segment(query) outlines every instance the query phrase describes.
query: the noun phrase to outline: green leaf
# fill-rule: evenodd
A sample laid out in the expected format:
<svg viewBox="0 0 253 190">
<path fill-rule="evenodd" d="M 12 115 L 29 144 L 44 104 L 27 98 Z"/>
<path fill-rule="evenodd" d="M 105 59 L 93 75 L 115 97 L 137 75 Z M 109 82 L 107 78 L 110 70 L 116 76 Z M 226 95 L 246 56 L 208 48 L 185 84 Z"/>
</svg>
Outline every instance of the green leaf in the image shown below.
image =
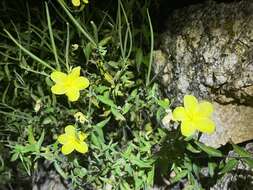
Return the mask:
<svg viewBox="0 0 253 190">
<path fill-rule="evenodd" d="M 102 145 L 104 142 L 104 134 L 102 128 L 100 128 L 96 127 L 95 130 L 98 135 L 99 139 L 99 143 Z"/>
<path fill-rule="evenodd" d="M 90 99 L 92 104 L 96 106 L 96 108 L 99 108 L 99 103 L 97 99 L 93 97 L 90 98 L 92 99 Z"/>
<path fill-rule="evenodd" d="M 31 144 L 35 144 L 36 142 L 33 134 L 33 130 L 32 126 L 29 126 L 28 129 L 28 142 Z"/>
<path fill-rule="evenodd" d="M 132 153 L 133 147 L 131 142 L 127 147 L 128 148 L 124 151 L 123 156 L 124 157 L 127 159 L 129 158 Z"/>
<path fill-rule="evenodd" d="M 146 161 L 137 157 L 132 154 L 130 154 L 129 158 L 128 158 L 131 163 L 141 168 L 151 168 L 152 166 L 153 161 L 152 160 L 150 161 Z"/>
<path fill-rule="evenodd" d="M 22 147 L 22 149 L 21 153 L 24 154 L 30 152 L 36 152 L 37 150 L 37 145 L 35 144 L 29 144 L 27 145 Z"/>
<path fill-rule="evenodd" d="M 162 108 L 166 110 L 166 108 L 167 110 L 170 105 L 170 103 L 169 99 L 166 98 L 162 100 L 157 100 L 157 104 L 162 107 Z"/>
<path fill-rule="evenodd" d="M 199 150 L 194 147 L 189 143 L 188 143 L 186 147 L 186 149 L 193 153 L 199 153 L 202 151 L 200 150 Z"/>
<path fill-rule="evenodd" d="M 150 168 L 152 166 L 151 163 L 143 161 L 135 157 L 132 157 L 130 160 L 131 163 L 141 168 Z"/>
<path fill-rule="evenodd" d="M 128 103 L 127 103 L 123 106 L 122 111 L 123 116 L 124 115 L 129 112 L 129 111 L 132 106 L 132 104 Z"/>
<path fill-rule="evenodd" d="M 216 149 L 205 145 L 199 142 L 195 141 L 195 144 L 201 149 L 209 155 L 215 157 L 221 157 L 223 156 L 222 152 Z"/>
<path fill-rule="evenodd" d="M 29 176 L 31 175 L 31 169 L 30 171 L 32 163 L 31 162 L 30 158 L 26 157 L 24 157 L 21 155 L 19 155 L 21 161 L 26 171 Z"/>
<path fill-rule="evenodd" d="M 84 168 L 75 168 L 74 170 L 74 174 L 79 177 L 82 178 L 88 174 L 88 171 Z"/>
<path fill-rule="evenodd" d="M 188 175 L 188 171 L 187 170 L 183 170 L 181 171 L 178 173 L 177 173 L 175 177 L 171 179 L 171 182 L 174 183 L 179 181 L 183 178 L 186 177 L 187 173 Z"/>
<path fill-rule="evenodd" d="M 104 120 L 96 124 L 96 127 L 101 128 L 102 128 L 110 121 L 111 117 L 109 117 Z"/>
<path fill-rule="evenodd" d="M 54 161 L 56 159 L 54 154 L 50 152 L 45 152 L 47 153 L 40 153 L 40 155 L 44 157 L 46 160 L 50 161 Z"/>
<path fill-rule="evenodd" d="M 164 118 L 167 119 L 166 116 L 165 117 L 163 117 L 164 116 L 164 109 L 160 107 L 160 108 L 158 108 L 158 110 L 156 111 L 156 119 L 157 119 L 157 121 L 165 121 L 165 120 L 163 120 Z M 163 118 L 162 117 L 163 117 Z M 167 120 L 166 121 L 167 121 Z"/>
<path fill-rule="evenodd" d="M 135 60 L 136 58 L 136 63 L 137 67 L 141 67 L 140 66 L 143 60 L 143 53 L 141 49 L 139 47 L 136 52 L 136 56 Z"/>
<path fill-rule="evenodd" d="M 215 162 L 208 162 L 208 171 L 211 177 L 215 176 L 214 175 L 215 167 L 216 169 L 217 165 Z"/>
<path fill-rule="evenodd" d="M 109 88 L 107 86 L 101 85 L 99 87 L 98 85 L 95 89 L 95 92 L 99 93 L 100 94 L 101 94 L 108 90 Z"/>
<path fill-rule="evenodd" d="M 96 147 L 100 147 L 100 143 L 98 138 L 93 132 L 91 135 L 91 140 L 92 144 L 96 146 Z"/>
<path fill-rule="evenodd" d="M 112 100 L 105 96 L 98 95 L 97 98 L 98 100 L 105 104 L 115 108 L 116 107 L 117 107 Z"/>
<path fill-rule="evenodd" d="M 98 45 L 100 46 L 104 46 L 108 44 L 107 43 L 113 38 L 111 36 L 107 36 L 109 37 L 106 37 L 100 41 Z"/>
<path fill-rule="evenodd" d="M 143 181 L 140 176 L 144 176 L 144 172 L 143 174 L 141 170 L 140 172 L 139 172 L 135 175 L 134 176 L 134 180 L 135 188 L 137 189 L 141 189 L 141 187 L 143 183 Z"/>
<path fill-rule="evenodd" d="M 243 158 L 244 161 L 252 168 L 253 168 L 253 159 L 251 158 Z"/>
<path fill-rule="evenodd" d="M 229 172 L 234 169 L 234 167 L 238 164 L 238 160 L 234 159 L 230 159 L 225 165 L 221 171 L 220 170 L 220 174 L 224 174 Z"/>
<path fill-rule="evenodd" d="M 89 60 L 91 54 L 94 47 L 90 42 L 86 44 L 88 45 L 85 46 L 85 48 L 83 48 L 83 51 L 87 60 Z"/>
<path fill-rule="evenodd" d="M 37 152 L 40 152 L 40 149 L 42 144 L 44 140 L 44 136 L 45 134 L 44 129 L 37 143 L 36 142 L 37 147 L 36 145 Z"/>
<path fill-rule="evenodd" d="M 46 125 L 51 123 L 52 121 L 51 117 L 46 117 L 42 122 L 43 125 Z"/>
<path fill-rule="evenodd" d="M 106 63 L 115 69 L 119 69 L 119 63 L 114 61 L 109 61 Z"/>
<path fill-rule="evenodd" d="M 48 87 L 49 85 L 49 87 L 53 86 L 53 83 L 51 79 L 49 78 L 51 77 L 47 77 L 46 76 L 45 81 Z"/>
<path fill-rule="evenodd" d="M 111 108 L 112 114 L 114 115 L 116 120 L 126 121 L 125 120 L 125 119 L 123 115 L 116 109 L 112 107 Z"/>
<path fill-rule="evenodd" d="M 131 93 L 127 100 L 130 101 L 130 100 L 135 99 L 138 93 L 138 89 L 134 89 Z"/>
<path fill-rule="evenodd" d="M 54 163 L 54 166 L 57 172 L 65 179 L 67 179 L 67 174 L 65 173 L 57 162 L 56 160 Z"/>
<path fill-rule="evenodd" d="M 252 154 L 245 150 L 239 146 L 235 144 L 232 143 L 233 148 L 236 153 L 240 155 L 238 156 L 244 157 L 242 158 L 252 169 L 253 167 L 253 163 Z"/>
<path fill-rule="evenodd" d="M 155 167 L 153 166 L 151 171 L 148 172 L 147 177 L 147 182 L 148 186 L 152 187 L 154 182 L 154 173 L 155 169 L 154 171 Z"/>
<path fill-rule="evenodd" d="M 199 166 L 193 163 L 192 164 L 192 169 L 194 173 L 197 177 L 198 178 L 199 178 L 200 168 L 198 167 Z"/>
<path fill-rule="evenodd" d="M 11 161 L 16 161 L 18 159 L 19 153 L 18 154 L 17 152 L 13 154 L 11 158 Z"/>
<path fill-rule="evenodd" d="M 131 188 L 127 182 L 123 181 L 120 185 L 120 190 L 131 190 Z"/>
<path fill-rule="evenodd" d="M 246 157 L 247 159 L 247 157 L 252 158 L 252 154 L 251 154 L 239 146 L 235 144 L 232 144 L 234 151 L 242 157 Z"/>
</svg>

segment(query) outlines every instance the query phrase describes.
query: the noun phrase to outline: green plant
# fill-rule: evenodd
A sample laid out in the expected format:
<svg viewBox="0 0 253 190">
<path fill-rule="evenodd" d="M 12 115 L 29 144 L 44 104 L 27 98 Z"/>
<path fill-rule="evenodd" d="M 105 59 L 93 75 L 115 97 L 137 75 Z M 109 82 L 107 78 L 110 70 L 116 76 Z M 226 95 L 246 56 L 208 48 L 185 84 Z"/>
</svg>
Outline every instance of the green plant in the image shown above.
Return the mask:
<svg viewBox="0 0 253 190">
<path fill-rule="evenodd" d="M 59 4 L 62 9 L 56 9 L 63 21 L 69 20 L 75 26 L 71 27 L 66 23 L 66 34 L 59 29 L 54 28 L 55 21 L 51 15 L 47 3 L 45 3 L 45 18 L 41 20 L 40 26 L 42 30 L 31 23 L 27 23 L 31 31 L 28 35 L 14 25 L 16 36 L 6 25 L 3 34 L 6 40 L 10 39 L 17 47 L 10 48 L 6 46 L 1 47 L 7 61 L 12 58 L 17 63 L 9 70 L 9 65 L 5 64 L 4 78 L 11 77 L 21 85 L 14 88 L 16 94 L 11 101 L 10 97 L 12 91 L 7 84 L 2 103 L 3 109 L 2 113 L 9 118 L 4 123 L 10 128 L 13 124 L 10 118 L 14 119 L 19 130 L 15 129 L 6 146 L 10 148 L 12 155 L 11 162 L 20 160 L 26 172 L 31 175 L 41 159 L 49 160 L 61 176 L 66 179 L 70 179 L 72 186 L 78 188 L 82 186 L 91 185 L 95 188 L 113 187 L 123 189 L 140 189 L 152 187 L 154 179 L 154 160 L 151 149 L 161 137 L 155 128 L 155 119 L 165 114 L 165 109 L 158 104 L 162 102 L 157 84 L 151 83 L 147 87 L 144 81 L 145 75 L 136 74 L 136 66 L 144 63 L 140 56 L 137 64 L 133 52 L 133 40 L 132 29 L 123 5 L 121 1 L 118 2 L 117 18 L 109 30 L 104 29 L 100 31 L 94 21 L 89 25 L 81 25 L 77 15 L 73 16 L 69 9 L 63 1 L 59 0 Z M 80 97 L 77 102 L 69 103 L 65 97 L 57 97 L 52 94 L 50 88 L 54 85 L 49 77 L 52 71 L 69 69 L 76 66 L 80 66 L 90 82 L 90 86 Z M 60 146 L 55 137 L 63 132 L 63 127 L 68 124 L 74 124 L 79 130 L 84 131 L 88 134 L 87 141 L 90 151 L 84 155 L 73 152 L 70 156 L 63 156 L 60 152 Z M 82 113 L 85 118 L 82 122 L 74 117 L 78 113 Z M 110 46 L 114 51 L 107 51 Z M 151 64 L 146 69 L 150 72 Z M 77 37 L 79 42 L 74 43 Z M 31 106 L 31 97 L 34 102 Z M 19 109 L 11 108 L 12 105 Z M 159 110 L 160 115 L 155 114 Z M 64 43 L 65 49 L 61 48 Z M 105 21 L 99 25 L 104 25 Z"/>
<path fill-rule="evenodd" d="M 46 159 L 62 178 L 66 180 L 73 189 L 148 189 L 155 184 L 158 178 L 167 179 L 172 186 L 184 179 L 188 180 L 188 189 L 205 189 L 202 182 L 205 177 L 200 172 L 202 168 L 208 167 L 208 179 L 218 180 L 222 175 L 233 170 L 241 160 L 252 166 L 252 160 L 249 153 L 238 146 L 233 144 L 234 150 L 240 155 L 226 162 L 226 153 L 207 146 L 192 137 L 184 138 L 171 121 L 169 129 L 163 127 L 162 120 L 170 111 L 170 101 L 162 96 L 162 91 L 152 75 L 152 67 L 154 43 L 154 34 L 148 9 L 152 1 L 118 1 L 117 5 L 109 4 L 112 8 L 107 10 L 95 9 L 90 10 L 93 1 L 88 5 L 77 8 L 73 7 L 70 2 L 59 0 L 53 3 L 45 3 L 37 6 L 45 8 L 43 13 L 31 4 L 18 1 L 14 4 L 4 1 L 3 6 L 10 15 L 1 14 L 5 17 L 0 24 L 5 29 L 1 31 L 0 54 L 0 107 L 0 151 L 0 184 L 14 184 L 20 180 L 20 176 L 29 183 L 36 170 L 40 169 L 42 163 Z M 53 95 L 51 88 L 58 82 L 52 73 L 62 73 L 64 80 L 59 82 L 69 87 L 78 85 L 75 81 L 79 76 L 72 80 L 65 80 L 70 70 L 80 70 L 80 76 L 84 76 L 90 81 L 80 88 L 80 95 L 70 99 L 60 95 Z M 72 145 L 83 144 L 84 137 L 81 132 L 85 133 L 88 151 L 74 147 L 80 152 L 74 151 L 65 156 L 61 152 L 61 144 L 65 145 L 65 139 L 70 140 Z M 74 130 L 63 137 L 64 128 L 69 125 L 75 126 Z M 11 14 L 21 19 L 20 23 L 9 22 Z M 12 8 L 19 11 L 12 12 Z"/>
</svg>

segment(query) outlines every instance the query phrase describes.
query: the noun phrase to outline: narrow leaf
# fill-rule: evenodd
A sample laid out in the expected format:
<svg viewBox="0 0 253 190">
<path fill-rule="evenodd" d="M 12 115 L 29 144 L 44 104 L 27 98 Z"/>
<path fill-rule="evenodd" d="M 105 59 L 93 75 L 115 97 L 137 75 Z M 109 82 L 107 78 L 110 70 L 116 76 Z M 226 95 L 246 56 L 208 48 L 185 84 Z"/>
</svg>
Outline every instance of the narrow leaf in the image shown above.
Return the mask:
<svg viewBox="0 0 253 190">
<path fill-rule="evenodd" d="M 177 173 L 175 177 L 173 178 L 172 178 L 171 182 L 174 183 L 179 181 L 183 178 L 188 174 L 188 171 L 186 170 L 182 170 L 181 172 Z"/>
<path fill-rule="evenodd" d="M 236 165 L 238 164 L 238 160 L 234 159 L 230 159 L 223 168 L 220 172 L 220 174 L 224 174 L 229 172 L 233 170 Z"/>
<path fill-rule="evenodd" d="M 242 157 L 247 157 L 252 158 L 252 154 L 251 154 L 239 146 L 235 144 L 232 144 L 233 147 L 235 152 L 241 156 Z"/>
<path fill-rule="evenodd" d="M 97 98 L 97 99 L 103 103 L 112 107 L 117 107 L 112 100 L 105 96 L 98 95 Z"/>
<path fill-rule="evenodd" d="M 67 179 L 67 175 L 62 169 L 59 164 L 55 161 L 54 164 L 54 166 L 57 172 L 65 179 Z"/>
<path fill-rule="evenodd" d="M 116 109 L 112 107 L 111 109 L 112 113 L 115 117 L 116 120 L 119 120 L 124 121 L 125 119 L 123 115 Z"/>
<path fill-rule="evenodd" d="M 215 157 L 221 157 L 223 156 L 222 152 L 216 149 L 205 145 L 196 141 L 195 140 L 195 144 L 201 149 L 209 155 Z"/>
<path fill-rule="evenodd" d="M 96 127 L 101 128 L 102 128 L 109 122 L 111 117 L 109 117 L 104 120 L 96 124 Z"/>
</svg>

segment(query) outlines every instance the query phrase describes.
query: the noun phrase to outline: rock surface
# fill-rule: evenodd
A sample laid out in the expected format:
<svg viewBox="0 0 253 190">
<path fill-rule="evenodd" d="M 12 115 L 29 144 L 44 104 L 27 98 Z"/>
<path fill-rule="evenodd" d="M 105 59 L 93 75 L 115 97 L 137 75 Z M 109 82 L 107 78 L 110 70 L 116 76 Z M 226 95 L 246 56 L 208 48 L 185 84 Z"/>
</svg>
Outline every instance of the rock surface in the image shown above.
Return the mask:
<svg viewBox="0 0 253 190">
<path fill-rule="evenodd" d="M 192 94 L 201 99 L 205 99 L 214 102 L 215 110 L 214 119 L 216 123 L 217 129 L 215 134 L 210 136 L 205 135 L 201 137 L 202 141 L 212 146 L 217 147 L 227 143 L 230 138 L 234 143 L 238 143 L 253 139 L 253 1 L 249 0 L 224 4 L 211 1 L 204 4 L 195 5 L 178 10 L 173 13 L 169 19 L 167 32 L 164 33 L 161 38 L 162 43 L 161 46 L 162 51 L 155 52 L 155 72 L 161 76 L 161 81 L 165 88 L 166 93 L 168 97 L 173 98 L 174 107 L 182 103 L 184 94 Z"/>
<path fill-rule="evenodd" d="M 44 161 L 42 166 L 37 168 L 37 169 L 33 174 L 32 186 L 32 190 L 67 190 L 69 189 L 67 180 L 63 180 L 57 172 L 51 168 L 52 163 L 48 161 Z"/>
</svg>

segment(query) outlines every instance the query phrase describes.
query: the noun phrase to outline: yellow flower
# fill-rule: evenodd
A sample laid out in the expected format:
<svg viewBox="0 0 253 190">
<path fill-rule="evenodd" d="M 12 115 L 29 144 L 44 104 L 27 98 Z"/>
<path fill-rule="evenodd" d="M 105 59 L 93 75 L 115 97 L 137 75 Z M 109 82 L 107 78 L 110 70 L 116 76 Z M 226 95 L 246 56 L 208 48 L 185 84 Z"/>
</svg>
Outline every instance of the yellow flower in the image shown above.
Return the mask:
<svg viewBox="0 0 253 190">
<path fill-rule="evenodd" d="M 184 107 L 177 107 L 173 112 L 173 119 L 177 121 L 181 121 L 181 134 L 187 137 L 190 136 L 197 130 L 201 132 L 210 134 L 214 132 L 215 130 L 215 125 L 213 121 L 211 120 L 211 116 L 213 111 L 213 107 L 211 103 L 205 101 L 198 103 L 197 99 L 194 96 L 190 95 L 185 95 L 184 98 Z"/>
<path fill-rule="evenodd" d="M 58 137 L 58 141 L 63 145 L 61 150 L 64 155 L 70 154 L 71 152 L 75 150 L 81 153 L 86 153 L 88 150 L 88 145 L 84 142 L 82 142 L 86 139 L 87 135 L 81 132 L 77 132 L 74 126 L 73 125 L 69 125 L 65 127 L 65 134 L 63 134 Z"/>
<path fill-rule="evenodd" d="M 80 0 L 72 0 L 72 4 L 77 7 L 80 6 Z M 88 4 L 88 0 L 84 0 L 82 1 L 86 4 Z"/>
<path fill-rule="evenodd" d="M 79 91 L 84 89 L 88 87 L 89 85 L 89 81 L 88 79 L 84 77 L 80 77 L 80 67 L 76 67 L 68 74 L 66 74 L 59 71 L 54 71 L 51 75 L 51 79 L 56 83 L 51 89 L 52 93 L 59 95 L 64 94 L 66 94 L 70 102 L 71 101 L 77 101 L 80 95 L 80 93 Z"/>
</svg>

